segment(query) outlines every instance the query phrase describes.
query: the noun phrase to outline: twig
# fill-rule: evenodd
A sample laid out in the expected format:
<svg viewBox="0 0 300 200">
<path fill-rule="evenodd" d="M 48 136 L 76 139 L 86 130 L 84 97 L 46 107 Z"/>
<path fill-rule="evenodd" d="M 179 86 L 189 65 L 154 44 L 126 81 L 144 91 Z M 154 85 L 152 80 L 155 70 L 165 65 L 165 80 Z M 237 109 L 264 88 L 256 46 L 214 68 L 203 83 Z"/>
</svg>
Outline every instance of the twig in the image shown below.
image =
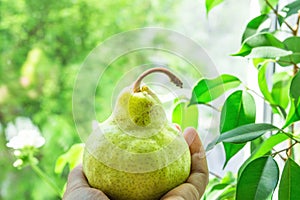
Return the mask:
<svg viewBox="0 0 300 200">
<path fill-rule="evenodd" d="M 288 147 L 281 150 L 277 151 L 270 155 L 274 156 L 273 157 L 282 152 L 286 151 L 286 152 L 290 150 L 291 148 L 297 144 L 299 143 L 297 142 L 296 142 L 292 144 Z"/>
<path fill-rule="evenodd" d="M 249 88 L 245 86 L 246 90 L 248 90 L 252 92 L 263 100 L 266 101 L 266 99 L 255 91 L 255 90 Z"/>
<path fill-rule="evenodd" d="M 293 30 L 293 35 L 296 36 L 297 36 L 300 24 L 300 11 L 298 11 L 298 15 L 297 20 L 294 31 Z"/>
<path fill-rule="evenodd" d="M 271 107 L 275 107 L 279 108 L 281 106 L 277 104 L 272 104 L 266 99 L 262 96 L 252 89 L 249 88 L 245 86 L 246 90 L 248 90 L 252 92 L 259 97 L 265 102 L 271 106 Z M 283 116 L 285 115 L 281 112 L 279 113 Z"/>
<path fill-rule="evenodd" d="M 206 104 L 208 103 L 204 104 L 198 104 L 200 105 L 204 105 L 209 107 L 218 112 L 221 112 L 221 110 L 210 104 Z"/>
<path fill-rule="evenodd" d="M 279 17 L 279 13 L 278 12 L 271 4 L 268 0 L 265 0 L 266 4 L 270 7 L 277 17 Z M 283 23 L 294 33 L 295 30 L 294 30 L 290 24 L 289 24 L 284 20 L 283 19 Z"/>
<path fill-rule="evenodd" d="M 219 175 L 211 171 L 209 171 L 209 173 L 219 179 L 221 179 L 223 178 Z"/>
</svg>

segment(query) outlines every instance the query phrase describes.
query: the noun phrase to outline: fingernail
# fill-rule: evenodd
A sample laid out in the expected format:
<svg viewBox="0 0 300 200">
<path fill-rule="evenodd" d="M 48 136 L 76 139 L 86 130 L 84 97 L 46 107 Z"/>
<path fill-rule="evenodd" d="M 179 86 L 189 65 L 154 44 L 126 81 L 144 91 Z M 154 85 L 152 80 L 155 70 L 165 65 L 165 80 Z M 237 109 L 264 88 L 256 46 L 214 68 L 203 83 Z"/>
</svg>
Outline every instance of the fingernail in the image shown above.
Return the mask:
<svg viewBox="0 0 300 200">
<path fill-rule="evenodd" d="M 194 134 L 187 134 L 186 137 L 186 142 L 187 142 L 189 146 L 193 143 L 195 136 Z"/>
</svg>

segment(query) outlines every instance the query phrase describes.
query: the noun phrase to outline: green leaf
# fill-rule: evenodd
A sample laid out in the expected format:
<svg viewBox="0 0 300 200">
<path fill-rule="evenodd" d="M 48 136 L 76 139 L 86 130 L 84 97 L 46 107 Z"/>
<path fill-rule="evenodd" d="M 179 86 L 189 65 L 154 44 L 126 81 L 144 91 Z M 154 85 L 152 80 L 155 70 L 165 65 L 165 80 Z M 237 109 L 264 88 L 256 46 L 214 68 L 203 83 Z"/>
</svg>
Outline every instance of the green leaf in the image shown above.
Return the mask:
<svg viewBox="0 0 300 200">
<path fill-rule="evenodd" d="M 289 126 L 295 122 L 300 120 L 300 100 L 296 106 L 295 104 L 295 100 L 293 99 L 291 99 L 290 109 L 286 119 L 285 125 L 282 127 L 285 128 Z"/>
<path fill-rule="evenodd" d="M 290 94 L 291 98 L 293 98 L 295 102 L 295 105 L 297 105 L 299 99 L 300 93 L 300 69 L 294 77 L 293 77 L 290 88 Z"/>
<path fill-rule="evenodd" d="M 206 198 L 209 200 L 210 199 L 222 199 L 227 198 L 234 197 L 235 193 L 236 190 L 234 186 L 230 184 L 221 183 L 213 186 L 210 193 L 209 194 Z"/>
<path fill-rule="evenodd" d="M 224 1 L 225 0 L 207 0 L 205 1 L 206 9 L 207 14 L 215 7 Z"/>
<path fill-rule="evenodd" d="M 81 161 L 84 147 L 84 144 L 80 143 L 81 144 L 76 144 L 72 145 L 70 149 L 65 153 L 60 156 L 59 157 L 56 161 L 55 169 L 55 173 L 60 174 L 62 173 L 65 166 L 68 162 L 69 166 L 70 170 L 71 170 L 77 165 L 82 162 Z"/>
<path fill-rule="evenodd" d="M 266 3 L 266 0 L 259 0 L 260 8 L 260 10 L 262 14 L 266 14 L 270 12 L 271 11 L 271 7 Z M 274 9 L 275 7 L 276 9 L 276 6 L 279 0 L 268 0 L 268 1 Z"/>
<path fill-rule="evenodd" d="M 263 137 L 260 137 L 256 138 L 257 139 L 251 141 L 250 144 L 250 150 L 251 154 L 254 153 L 255 150 L 263 143 L 265 139 Z"/>
<path fill-rule="evenodd" d="M 272 34 L 267 32 L 262 32 L 264 33 L 258 33 L 246 39 L 243 43 L 240 49 L 237 53 L 231 55 L 234 56 L 246 56 L 250 54 L 253 48 L 258 47 L 269 46 L 285 49 L 284 47 L 285 47 L 283 43 L 279 40 Z"/>
<path fill-rule="evenodd" d="M 278 64 L 284 67 L 300 63 L 300 37 L 292 36 L 294 37 L 290 37 L 284 40 L 283 43 L 285 45 L 285 49 L 290 51 L 293 53 L 290 55 L 282 57 L 278 60 Z"/>
<path fill-rule="evenodd" d="M 256 17 L 251 20 L 247 25 L 242 37 L 242 42 L 246 39 L 253 35 L 257 33 L 257 31 L 261 24 L 267 20 L 269 18 L 268 15 L 264 14 L 261 15 Z"/>
<path fill-rule="evenodd" d="M 198 110 L 197 106 L 188 106 L 188 102 L 178 102 L 172 112 L 172 122 L 175 123 L 176 123 L 181 126 L 182 130 L 183 130 L 188 127 L 192 127 L 197 128 L 198 126 Z"/>
<path fill-rule="evenodd" d="M 298 71 L 296 75 L 293 78 L 291 82 L 290 89 L 291 104 L 290 108 L 284 127 L 285 128 L 292 124 L 293 123 L 300 120 L 300 100 L 299 102 L 300 90 L 299 86 L 300 84 L 300 71 Z"/>
<path fill-rule="evenodd" d="M 289 158 L 286 162 L 283 170 L 282 175 L 279 186 L 279 192 L 278 194 L 279 200 L 288 200 L 286 199 L 293 200 L 297 200 L 299 199 L 299 195 L 300 175 L 300 167 L 296 162 Z"/>
<path fill-rule="evenodd" d="M 289 101 L 289 90 L 291 82 L 292 76 L 287 72 L 281 72 L 277 73 L 274 73 L 272 78 L 273 80 L 273 85 L 272 89 L 271 94 L 273 100 L 276 105 L 279 105 L 284 109 L 286 109 L 288 105 Z M 282 111 L 286 112 L 284 110 Z M 285 113 L 284 113 L 285 115 L 287 114 Z"/>
<path fill-rule="evenodd" d="M 213 79 L 201 79 L 193 89 L 192 96 L 190 102 L 190 104 L 203 104 L 208 103 L 217 98 L 229 90 L 239 86 L 241 82 L 237 77 L 230 75 L 224 74 L 222 75 L 217 77 Z"/>
<path fill-rule="evenodd" d="M 259 69 L 258 74 L 258 83 L 260 90 L 262 93 L 266 101 L 267 100 L 270 104 L 274 104 L 274 101 L 270 91 L 269 92 L 268 84 L 266 78 L 266 74 L 268 66 L 270 62 L 267 59 L 267 61 L 263 63 Z"/>
<path fill-rule="evenodd" d="M 231 94 L 226 100 L 223 107 L 222 106 L 220 125 L 220 130 L 221 134 L 225 132 L 233 129 L 239 126 L 255 122 L 256 113 L 256 109 L 255 102 L 252 96 L 248 92 L 239 90 Z M 225 163 L 223 167 L 224 168 L 230 159 L 239 151 L 243 148 L 245 144 L 239 144 L 225 143 L 224 141 L 223 145 L 225 151 L 226 159 Z"/>
<path fill-rule="evenodd" d="M 300 9 L 300 1 L 298 0 L 295 1 L 288 4 L 282 8 L 282 11 L 286 13 L 285 19 L 286 18 L 294 14 L 298 13 L 298 12 Z"/>
<path fill-rule="evenodd" d="M 289 138 L 286 134 L 280 133 L 276 134 L 271 136 L 262 143 L 259 147 L 251 156 L 251 160 L 253 160 L 264 155 L 269 152 L 272 151 L 273 147 L 282 142 L 288 139 Z"/>
<path fill-rule="evenodd" d="M 292 51 L 289 51 L 285 50 L 275 47 L 269 46 L 265 46 L 267 47 L 256 47 L 252 49 L 251 53 L 247 55 L 247 58 L 262 58 L 269 59 L 267 58 L 274 59 L 280 57 L 288 56 L 293 54 Z"/>
<path fill-rule="evenodd" d="M 230 159 L 242 149 L 245 145 L 245 143 L 238 144 L 223 142 L 223 145 L 225 153 L 225 162 L 223 166 L 223 170 L 225 168 Z"/>
<path fill-rule="evenodd" d="M 263 156 L 272 151 L 273 147 L 286 140 L 289 138 L 286 134 L 280 133 L 273 135 L 266 139 L 251 155 L 242 165 L 239 170 L 239 174 L 241 174 L 241 173 L 250 162 L 258 158 Z"/>
<path fill-rule="evenodd" d="M 299 86 L 300 82 L 300 71 L 298 71 L 296 75 L 293 78 L 291 82 L 290 89 L 291 104 L 290 108 L 284 127 L 285 128 L 292 124 L 293 123 L 300 120 L 300 103 L 299 98 L 300 94 L 300 90 Z"/>
<path fill-rule="evenodd" d="M 242 143 L 250 141 L 255 139 L 259 137 L 268 131 L 273 131 L 278 130 L 280 129 L 276 127 L 271 124 L 262 123 L 258 124 L 253 123 L 251 124 L 247 124 L 236 128 L 226 132 L 220 135 L 217 142 L 225 142 L 238 143 Z"/>
<path fill-rule="evenodd" d="M 265 100 L 269 102 L 272 108 L 274 113 L 276 113 L 280 114 L 284 117 L 286 117 L 286 113 L 284 109 L 287 107 L 289 99 L 287 94 L 289 93 L 288 88 L 290 84 L 290 78 L 291 78 L 289 74 L 285 72 L 279 73 L 275 73 L 272 78 L 273 80 L 273 86 L 271 92 L 269 90 L 267 81 L 266 77 L 266 73 L 268 66 L 270 62 L 274 62 L 271 60 L 265 60 L 261 65 L 258 72 L 258 83 L 260 90 L 264 96 Z"/>
<path fill-rule="evenodd" d="M 249 163 L 243 171 L 238 181 L 236 195 L 236 200 L 260 200 L 267 199 L 274 191 L 278 182 L 279 176 L 279 169 L 277 164 L 274 159 L 270 156 L 266 157 L 263 157 L 256 159 Z"/>
<path fill-rule="evenodd" d="M 235 188 L 236 182 L 236 178 L 230 171 L 226 173 L 222 179 L 219 179 L 215 178 L 210 180 L 205 192 L 203 196 L 203 200 L 220 199 L 225 199 L 229 200 L 230 199 L 234 199 L 235 195 L 236 187 Z"/>
<path fill-rule="evenodd" d="M 289 90 L 291 82 L 292 77 L 291 76 L 288 72 L 277 72 L 279 73 L 274 73 L 272 79 L 273 77 L 273 85 L 272 89 L 271 94 L 274 104 L 279 105 L 282 109 L 281 111 L 283 115 L 283 117 L 286 117 L 286 113 L 284 109 L 286 109 L 289 103 Z"/>
<path fill-rule="evenodd" d="M 231 130 L 237 127 L 245 124 L 254 123 L 255 121 L 256 111 L 256 107 L 254 99 L 251 94 L 250 95 L 247 91 L 243 91 L 239 90 L 231 94 L 226 100 L 222 108 L 221 114 L 220 127 L 220 132 L 223 133 L 227 131 Z"/>
<path fill-rule="evenodd" d="M 285 20 L 283 16 L 279 14 L 278 15 L 277 17 L 279 25 L 282 26 L 282 24 L 283 24 Z"/>
</svg>

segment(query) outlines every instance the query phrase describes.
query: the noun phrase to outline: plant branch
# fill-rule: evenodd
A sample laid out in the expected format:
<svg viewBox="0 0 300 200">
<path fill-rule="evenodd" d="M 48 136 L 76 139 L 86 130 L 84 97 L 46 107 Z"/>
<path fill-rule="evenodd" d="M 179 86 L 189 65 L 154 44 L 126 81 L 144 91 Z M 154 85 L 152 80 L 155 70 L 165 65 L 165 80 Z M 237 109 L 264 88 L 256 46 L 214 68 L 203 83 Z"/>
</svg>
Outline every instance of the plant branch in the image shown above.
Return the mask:
<svg viewBox="0 0 300 200">
<path fill-rule="evenodd" d="M 271 4 L 268 0 L 265 0 L 266 4 L 270 7 L 276 16 L 279 17 L 280 16 L 278 12 Z M 294 33 L 295 30 L 294 30 L 290 24 L 289 24 L 284 20 L 283 19 L 283 23 Z"/>
<path fill-rule="evenodd" d="M 223 178 L 219 175 L 211 171 L 209 171 L 209 173 L 219 179 L 221 179 Z"/>
<path fill-rule="evenodd" d="M 30 161 L 30 165 L 34 172 L 44 181 L 51 187 L 56 194 L 57 195 L 60 197 L 62 196 L 61 192 L 62 192 L 60 188 L 43 172 L 37 165 L 31 162 Z"/>
<path fill-rule="evenodd" d="M 247 91 L 248 90 L 252 92 L 263 100 L 266 101 L 266 99 L 255 91 L 256 90 L 251 89 L 247 87 L 245 87 Z"/>
<path fill-rule="evenodd" d="M 300 24 L 300 11 L 298 11 L 298 15 L 296 24 L 293 34 L 295 36 L 297 36 Z"/>
<path fill-rule="evenodd" d="M 200 105 L 204 105 L 209 107 L 218 112 L 221 112 L 221 110 L 210 104 L 206 104 L 208 103 L 204 104 L 198 104 Z"/>
<path fill-rule="evenodd" d="M 274 157 L 278 154 L 285 151 L 287 152 L 297 144 L 298 144 L 298 142 L 294 142 L 296 143 L 293 143 L 288 147 L 281 150 L 277 151 L 272 154 L 270 154 Z M 288 153 L 287 156 L 289 156 Z"/>
<path fill-rule="evenodd" d="M 251 89 L 246 86 L 245 85 L 246 90 L 248 90 L 252 92 L 259 97 L 268 104 L 272 107 L 280 108 L 279 107 L 281 106 L 277 104 L 272 104 L 266 99 L 255 91 L 256 90 Z M 283 116 L 284 118 L 284 114 L 282 112 L 278 112 Z"/>
</svg>

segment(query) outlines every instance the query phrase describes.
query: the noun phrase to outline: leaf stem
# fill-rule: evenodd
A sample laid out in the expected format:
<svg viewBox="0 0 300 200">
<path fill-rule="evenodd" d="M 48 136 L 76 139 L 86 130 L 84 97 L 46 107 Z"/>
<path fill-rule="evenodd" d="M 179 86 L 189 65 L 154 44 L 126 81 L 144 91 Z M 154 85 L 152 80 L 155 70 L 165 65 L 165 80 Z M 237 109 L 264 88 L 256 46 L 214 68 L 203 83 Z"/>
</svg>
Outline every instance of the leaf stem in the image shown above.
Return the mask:
<svg viewBox="0 0 300 200">
<path fill-rule="evenodd" d="M 219 179 L 222 179 L 222 177 L 214 172 L 210 171 L 209 172 L 209 173 Z"/>
<path fill-rule="evenodd" d="M 277 151 L 272 154 L 270 154 L 274 157 L 278 154 L 285 151 L 287 152 L 287 156 L 290 157 L 288 154 L 288 152 L 292 147 L 293 149 L 293 145 L 294 147 L 297 143 L 298 145 L 298 142 L 294 142 L 296 143 L 293 143 L 288 147 L 281 150 Z"/>
<path fill-rule="evenodd" d="M 30 165 L 33 171 L 44 181 L 49 185 L 56 194 L 57 195 L 60 197 L 62 196 L 61 192 L 63 191 L 48 177 L 46 173 L 41 170 L 37 165 L 38 164 L 35 164 L 31 162 L 30 161 Z"/>
<path fill-rule="evenodd" d="M 255 91 L 256 90 L 251 89 L 246 86 L 245 85 L 246 90 L 248 90 L 252 92 L 263 100 L 266 101 L 266 99 Z"/>
<path fill-rule="evenodd" d="M 294 31 L 293 30 L 293 35 L 296 36 L 297 36 L 300 24 L 300 11 L 298 11 L 298 15 L 297 20 Z"/>
<path fill-rule="evenodd" d="M 265 0 L 266 4 L 270 7 L 276 16 L 279 17 L 280 16 L 278 12 L 271 4 L 268 0 Z M 294 35 L 294 31 L 295 31 L 290 24 L 288 24 L 284 19 L 283 22 L 293 33 Z"/>
<path fill-rule="evenodd" d="M 221 112 L 221 110 L 210 104 L 206 103 L 204 104 L 198 104 L 200 105 L 204 105 L 209 107 L 218 112 Z"/>
</svg>

